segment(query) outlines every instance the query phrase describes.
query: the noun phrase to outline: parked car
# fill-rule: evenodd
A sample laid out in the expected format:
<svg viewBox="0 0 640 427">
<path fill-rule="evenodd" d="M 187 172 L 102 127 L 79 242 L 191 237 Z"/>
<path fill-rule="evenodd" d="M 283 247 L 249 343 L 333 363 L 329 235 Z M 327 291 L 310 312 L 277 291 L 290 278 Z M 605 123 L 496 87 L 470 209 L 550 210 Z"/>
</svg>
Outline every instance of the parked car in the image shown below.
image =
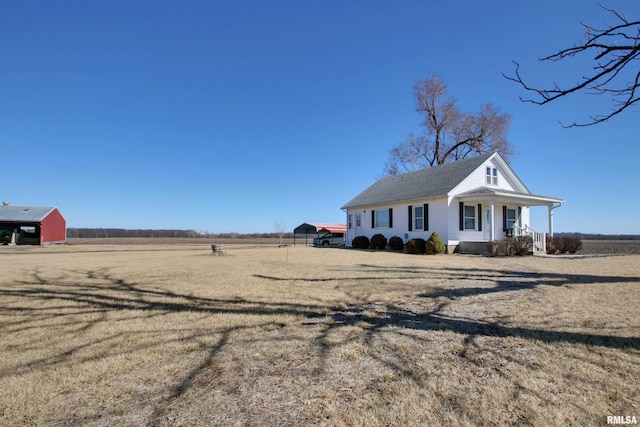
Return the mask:
<svg viewBox="0 0 640 427">
<path fill-rule="evenodd" d="M 323 235 L 313 239 L 313 245 L 316 246 L 343 245 L 345 244 L 345 238 L 344 233 L 327 233 Z"/>
</svg>

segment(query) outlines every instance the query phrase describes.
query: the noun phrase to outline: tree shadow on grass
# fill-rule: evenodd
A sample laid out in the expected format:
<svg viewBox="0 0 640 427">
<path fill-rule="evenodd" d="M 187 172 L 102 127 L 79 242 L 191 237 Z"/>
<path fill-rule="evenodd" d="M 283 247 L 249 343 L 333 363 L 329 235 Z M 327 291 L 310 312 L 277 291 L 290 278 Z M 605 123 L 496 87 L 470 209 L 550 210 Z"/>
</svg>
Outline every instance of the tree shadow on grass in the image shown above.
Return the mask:
<svg viewBox="0 0 640 427">
<path fill-rule="evenodd" d="M 0 378 L 18 376 L 31 372 L 52 369 L 67 363 L 81 364 L 115 356 L 128 356 L 151 348 L 160 351 L 168 345 L 185 341 L 207 342 L 207 354 L 203 361 L 180 377 L 166 395 L 167 402 L 179 398 L 202 371 L 208 367 L 216 356 L 226 345 L 231 334 L 255 330 L 271 330 L 284 327 L 285 323 L 274 320 L 283 315 L 307 318 L 323 316 L 331 309 L 322 305 L 252 301 L 241 298 L 206 298 L 142 285 L 112 276 L 107 269 L 81 272 L 73 271 L 66 277 L 48 279 L 39 271 L 34 271 L 30 280 L 22 280 L 0 287 L 0 308 L 1 324 L 4 335 L 41 334 L 47 330 L 51 331 L 45 340 L 28 341 L 5 347 L 13 352 L 27 352 L 41 350 L 49 354 L 24 361 L 21 357 L 0 371 Z M 107 331 L 89 340 L 84 338 L 87 331 L 97 328 L 116 317 L 118 322 L 140 321 L 151 322 L 176 313 L 197 314 L 207 318 L 220 314 L 263 317 L 265 321 L 244 325 L 240 324 L 232 327 L 220 327 L 194 328 L 185 332 L 184 328 L 172 327 Z M 157 405 L 148 425 L 155 425 L 162 414 L 162 405 Z"/>
<path fill-rule="evenodd" d="M 369 336 L 384 328 L 392 326 L 427 331 L 448 331 L 468 336 L 470 340 L 479 336 L 506 338 L 511 337 L 550 343 L 567 343 L 623 349 L 640 349 L 640 337 L 622 337 L 605 335 L 558 331 L 530 328 L 504 326 L 496 322 L 484 322 L 479 320 L 462 318 L 449 316 L 440 312 L 447 304 L 439 304 L 437 308 L 431 311 L 419 313 L 393 306 L 387 306 L 386 314 L 373 318 L 366 314 L 368 308 L 354 308 L 347 311 L 342 311 L 331 316 L 333 323 L 331 328 L 341 327 L 354 324 L 365 325 Z"/>
<path fill-rule="evenodd" d="M 34 330 L 68 328 L 64 334 L 52 337 L 47 344 L 63 350 L 43 357 L 14 363 L 0 372 L 0 378 L 24 374 L 32 370 L 46 370 L 69 362 L 82 363 L 107 357 L 128 355 L 150 348 L 159 349 L 176 340 L 207 341 L 204 358 L 179 376 L 157 403 L 147 421 L 147 425 L 158 425 L 169 405 L 192 388 L 201 374 L 208 370 L 236 333 L 251 330 L 270 331 L 296 325 L 275 320 L 278 316 L 286 315 L 324 325 L 324 330 L 316 339 L 319 374 L 323 372 L 333 346 L 329 342 L 330 335 L 346 327 L 358 325 L 364 330 L 364 343 L 373 350 L 369 355 L 394 371 L 410 377 L 413 372 L 403 363 L 401 355 L 385 354 L 375 351 L 377 339 L 392 330 L 401 335 L 411 331 L 447 331 L 464 336 L 465 348 L 471 346 L 478 337 L 515 338 L 546 343 L 565 343 L 591 347 L 599 346 L 613 349 L 640 350 L 640 338 L 576 332 L 566 332 L 515 326 L 446 314 L 446 308 L 452 300 L 483 295 L 531 290 L 539 286 L 569 286 L 601 283 L 640 282 L 640 278 L 527 272 L 492 269 L 394 267 L 390 268 L 365 264 L 349 268 L 360 274 L 354 277 L 344 274 L 345 270 L 335 269 L 329 278 L 280 277 L 265 275 L 253 275 L 262 280 L 283 282 L 342 283 L 371 281 L 373 287 L 382 278 L 399 282 L 421 280 L 452 284 L 415 295 L 414 301 L 429 302 L 424 310 L 409 308 L 401 303 L 375 303 L 350 295 L 345 307 L 319 302 L 302 304 L 255 301 L 239 298 L 207 298 L 142 285 L 113 276 L 108 270 L 73 271 L 67 276 L 49 280 L 36 270 L 30 279 L 0 286 L 0 314 L 5 319 L 2 323 L 3 333 L 24 334 Z M 178 313 L 195 313 L 205 317 L 223 314 L 258 316 L 265 320 L 256 324 L 226 327 L 192 328 L 185 337 L 184 330 L 161 329 L 156 331 L 162 339 L 135 339 L 150 331 L 124 330 L 104 334 L 92 341 L 70 344 L 90 330 L 108 321 L 107 316 L 119 312 L 118 321 L 144 320 L 151 322 L 160 317 Z M 12 350 L 25 351 L 35 349 L 44 344 L 37 341 Z M 463 281 L 482 282 L 487 286 L 459 286 Z M 84 354 L 88 347 L 99 347 L 100 351 Z M 375 317 L 370 314 L 372 309 L 378 309 Z M 174 331 L 177 336 L 167 339 Z M 124 349 L 121 342 L 129 343 Z"/>
<path fill-rule="evenodd" d="M 489 286 L 466 287 L 457 286 L 456 284 L 420 294 L 419 296 L 429 298 L 445 297 L 451 299 L 489 294 L 533 289 L 541 285 L 567 287 L 578 285 L 618 283 L 640 283 L 640 277 L 624 276 L 607 276 L 580 274 L 569 274 L 503 269 L 469 268 L 439 268 L 410 266 L 406 267 L 387 267 L 364 264 L 358 266 L 371 273 L 370 278 L 393 274 L 413 274 L 413 278 L 420 277 L 433 281 L 456 282 L 460 280 L 475 280 L 487 283 Z"/>
<path fill-rule="evenodd" d="M 20 313 L 29 315 L 22 318 L 3 322 L 4 329 L 13 332 L 24 332 L 33 327 L 43 327 L 36 324 L 48 319 L 54 320 L 53 327 L 64 325 L 64 317 L 77 317 L 87 314 L 118 312 L 132 312 L 136 314 L 125 319 L 146 318 L 184 312 L 209 315 L 222 313 L 226 314 L 269 315 L 294 315 L 306 317 L 316 317 L 327 308 L 310 304 L 278 303 L 268 303 L 237 298 L 230 299 L 201 297 L 178 293 L 162 289 L 153 289 L 113 277 L 105 271 L 86 271 L 86 278 L 97 283 L 66 282 L 62 279 L 49 281 L 41 277 L 41 272 L 35 271 L 32 281 L 16 281 L 10 286 L 0 287 L 0 298 L 20 301 L 11 305 L 0 303 L 0 314 Z M 88 323 L 83 328 L 91 327 L 91 324 L 100 322 L 102 318 L 94 320 L 72 320 L 69 324 Z"/>
</svg>

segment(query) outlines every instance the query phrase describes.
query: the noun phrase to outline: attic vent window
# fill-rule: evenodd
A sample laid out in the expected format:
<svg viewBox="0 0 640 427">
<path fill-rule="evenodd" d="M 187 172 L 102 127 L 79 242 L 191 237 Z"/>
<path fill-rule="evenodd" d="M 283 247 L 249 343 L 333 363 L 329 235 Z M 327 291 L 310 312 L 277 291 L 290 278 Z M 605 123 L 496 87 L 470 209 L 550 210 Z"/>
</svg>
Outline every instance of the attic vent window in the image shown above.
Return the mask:
<svg viewBox="0 0 640 427">
<path fill-rule="evenodd" d="M 487 185 L 496 186 L 498 185 L 498 172 L 496 168 L 486 167 L 486 183 Z"/>
<path fill-rule="evenodd" d="M 30 208 L 26 208 L 21 210 L 24 212 L 28 212 L 32 210 Z"/>
</svg>

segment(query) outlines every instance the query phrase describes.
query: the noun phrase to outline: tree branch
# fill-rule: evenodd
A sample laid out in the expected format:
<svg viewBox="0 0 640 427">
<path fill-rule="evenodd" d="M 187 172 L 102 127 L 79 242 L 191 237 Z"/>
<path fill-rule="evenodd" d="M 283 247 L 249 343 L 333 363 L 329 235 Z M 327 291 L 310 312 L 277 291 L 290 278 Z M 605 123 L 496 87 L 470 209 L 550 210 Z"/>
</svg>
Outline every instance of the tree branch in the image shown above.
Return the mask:
<svg viewBox="0 0 640 427">
<path fill-rule="evenodd" d="M 606 121 L 639 102 L 635 94 L 639 84 L 638 73 L 632 81 L 624 81 L 627 70 L 635 65 L 634 61 L 640 59 L 640 21 L 631 21 L 616 11 L 599 5 L 604 9 L 612 14 L 623 23 L 614 26 L 610 26 L 606 29 L 599 29 L 583 24 L 586 29 L 586 42 L 560 51 L 540 59 L 541 62 L 549 61 L 555 62 L 582 54 L 589 54 L 593 52 L 593 58 L 596 64 L 593 68 L 595 72 L 586 76 L 582 76 L 582 80 L 568 87 L 562 87 L 555 83 L 549 88 L 541 88 L 530 85 L 523 79 L 520 73 L 520 64 L 515 61 L 515 76 L 511 76 L 501 73 L 505 78 L 521 85 L 526 91 L 532 92 L 541 99 L 526 98 L 520 97 L 521 101 L 540 105 L 544 105 L 565 96 L 579 92 L 590 95 L 599 95 L 608 94 L 612 97 L 611 101 L 614 107 L 608 114 L 598 114 L 590 117 L 591 121 L 586 123 L 574 123 L 563 127 L 576 127 L 589 126 Z"/>
</svg>

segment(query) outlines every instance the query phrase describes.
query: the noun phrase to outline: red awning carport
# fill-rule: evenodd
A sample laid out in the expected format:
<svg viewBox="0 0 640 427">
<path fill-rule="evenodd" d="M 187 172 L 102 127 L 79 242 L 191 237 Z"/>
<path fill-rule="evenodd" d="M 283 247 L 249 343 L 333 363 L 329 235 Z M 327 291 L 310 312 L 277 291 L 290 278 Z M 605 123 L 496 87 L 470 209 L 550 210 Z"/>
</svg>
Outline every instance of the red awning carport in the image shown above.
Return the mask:
<svg viewBox="0 0 640 427">
<path fill-rule="evenodd" d="M 304 223 L 294 229 L 294 246 L 295 244 L 295 238 L 297 234 L 305 234 L 305 244 L 307 244 L 307 240 L 308 234 L 316 234 L 329 232 L 334 233 L 346 233 L 346 224 L 317 223 Z"/>
</svg>

